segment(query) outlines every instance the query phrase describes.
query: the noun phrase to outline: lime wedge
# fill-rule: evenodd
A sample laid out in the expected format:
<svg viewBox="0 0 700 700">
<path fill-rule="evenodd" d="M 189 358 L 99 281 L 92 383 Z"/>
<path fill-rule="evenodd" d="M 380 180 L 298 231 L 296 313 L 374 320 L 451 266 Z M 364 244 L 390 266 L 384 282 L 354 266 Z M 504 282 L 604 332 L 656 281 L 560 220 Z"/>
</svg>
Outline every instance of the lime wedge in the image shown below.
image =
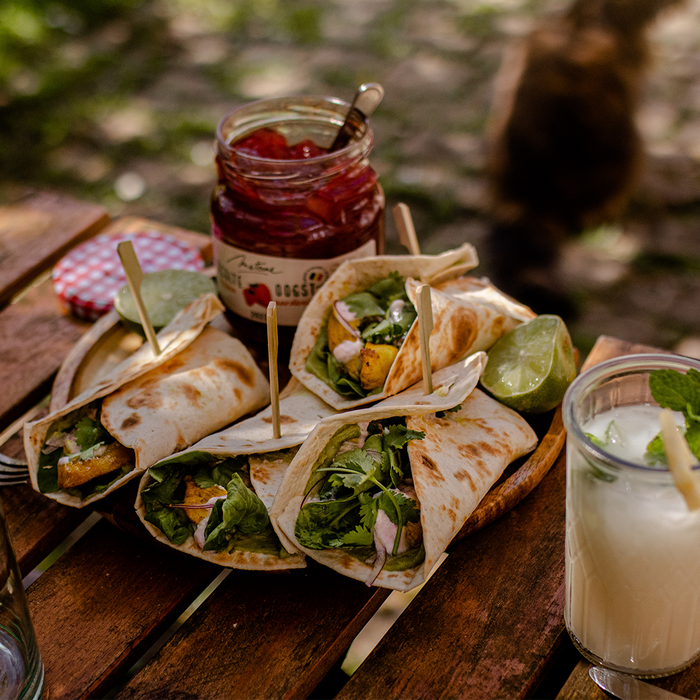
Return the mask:
<svg viewBox="0 0 700 700">
<path fill-rule="evenodd" d="M 167 325 L 183 307 L 203 294 L 210 292 L 216 293 L 215 283 L 207 276 L 198 272 L 183 270 L 165 270 L 145 274 L 141 286 L 141 294 L 150 319 L 156 332 Z M 136 305 L 128 285 L 124 285 L 115 296 L 114 307 L 127 326 L 143 334 L 141 323 Z"/>
<path fill-rule="evenodd" d="M 572 342 L 565 324 L 560 317 L 552 315 L 541 315 L 529 322 L 513 329 L 500 338 L 488 353 L 488 361 L 481 379 L 482 386 L 500 402 L 516 411 L 532 414 L 543 413 L 556 407 L 561 401 L 569 385 L 577 374 Z"/>
</svg>

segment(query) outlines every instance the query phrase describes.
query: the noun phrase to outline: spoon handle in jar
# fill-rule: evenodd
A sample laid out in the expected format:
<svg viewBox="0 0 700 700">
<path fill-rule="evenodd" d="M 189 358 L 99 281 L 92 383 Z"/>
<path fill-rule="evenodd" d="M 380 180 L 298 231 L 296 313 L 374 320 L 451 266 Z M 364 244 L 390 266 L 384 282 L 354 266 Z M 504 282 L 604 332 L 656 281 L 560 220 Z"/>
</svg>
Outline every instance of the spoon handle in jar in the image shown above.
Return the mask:
<svg viewBox="0 0 700 700">
<path fill-rule="evenodd" d="M 339 150 L 347 145 L 357 134 L 362 135 L 367 127 L 367 120 L 379 104 L 384 96 L 384 89 L 377 83 L 367 83 L 360 86 L 343 123 L 333 143 L 329 149 L 329 153 Z"/>
</svg>

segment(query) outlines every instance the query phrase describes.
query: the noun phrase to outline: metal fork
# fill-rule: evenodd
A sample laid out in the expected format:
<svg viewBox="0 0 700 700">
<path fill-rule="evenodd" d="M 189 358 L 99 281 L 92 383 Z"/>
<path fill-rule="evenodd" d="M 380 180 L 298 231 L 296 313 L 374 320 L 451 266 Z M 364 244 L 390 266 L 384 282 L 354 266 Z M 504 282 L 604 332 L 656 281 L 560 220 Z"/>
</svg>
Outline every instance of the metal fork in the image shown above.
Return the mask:
<svg viewBox="0 0 700 700">
<path fill-rule="evenodd" d="M 28 462 L 13 458 L 0 453 L 0 487 L 5 486 L 17 485 L 25 483 L 29 477 Z"/>
</svg>

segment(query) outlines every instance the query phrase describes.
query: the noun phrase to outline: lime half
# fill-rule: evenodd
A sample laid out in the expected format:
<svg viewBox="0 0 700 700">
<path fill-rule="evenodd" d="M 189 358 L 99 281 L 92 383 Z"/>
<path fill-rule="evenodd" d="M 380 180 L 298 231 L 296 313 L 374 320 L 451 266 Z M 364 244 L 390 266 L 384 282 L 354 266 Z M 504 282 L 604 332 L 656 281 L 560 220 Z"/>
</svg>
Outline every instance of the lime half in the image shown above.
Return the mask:
<svg viewBox="0 0 700 700">
<path fill-rule="evenodd" d="M 192 301 L 205 293 L 211 292 L 216 293 L 216 288 L 212 279 L 202 273 L 184 270 L 165 270 L 145 274 L 141 286 L 141 294 L 150 319 L 156 331 L 164 327 L 176 316 L 179 311 Z M 143 334 L 140 318 L 136 305 L 128 285 L 124 285 L 117 294 L 114 301 L 114 307 L 128 327 Z"/>
<path fill-rule="evenodd" d="M 577 374 L 572 342 L 565 324 L 560 317 L 552 315 L 541 315 L 529 322 L 513 329 L 500 338 L 488 353 L 488 361 L 481 379 L 482 386 L 500 402 L 517 411 L 532 414 L 543 413 L 556 407 L 561 401 L 569 385 Z"/>
</svg>

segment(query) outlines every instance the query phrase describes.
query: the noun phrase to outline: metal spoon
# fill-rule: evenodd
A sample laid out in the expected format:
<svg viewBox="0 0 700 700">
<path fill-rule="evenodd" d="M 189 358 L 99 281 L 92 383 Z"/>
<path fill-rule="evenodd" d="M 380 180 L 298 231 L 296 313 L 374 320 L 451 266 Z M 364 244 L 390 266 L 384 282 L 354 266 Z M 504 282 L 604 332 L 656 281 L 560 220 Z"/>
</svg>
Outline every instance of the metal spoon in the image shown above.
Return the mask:
<svg viewBox="0 0 700 700">
<path fill-rule="evenodd" d="M 384 95 L 384 89 L 377 83 L 367 83 L 360 86 L 354 97 L 353 101 L 343 124 L 329 149 L 329 153 L 345 147 L 354 137 L 363 135 L 367 128 L 367 121 L 381 101 Z"/>
</svg>

